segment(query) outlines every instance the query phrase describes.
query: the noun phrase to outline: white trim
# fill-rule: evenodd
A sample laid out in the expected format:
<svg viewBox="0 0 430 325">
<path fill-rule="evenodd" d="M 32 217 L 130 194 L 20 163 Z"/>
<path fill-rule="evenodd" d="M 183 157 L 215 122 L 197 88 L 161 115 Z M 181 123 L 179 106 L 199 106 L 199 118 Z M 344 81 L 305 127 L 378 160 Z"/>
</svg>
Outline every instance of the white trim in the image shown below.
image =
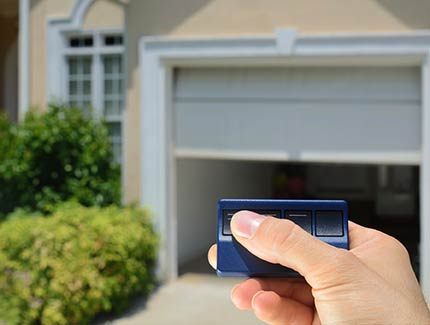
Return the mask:
<svg viewBox="0 0 430 325">
<path fill-rule="evenodd" d="M 421 160 L 421 155 L 419 151 L 392 151 L 394 152 L 387 151 L 377 152 L 373 151 L 351 152 L 344 151 L 340 152 L 331 152 L 305 151 L 300 156 L 300 161 L 328 163 L 343 163 L 347 164 L 349 163 L 370 164 L 393 165 L 419 165 Z"/>
<path fill-rule="evenodd" d="M 99 33 L 95 33 L 93 41 L 94 46 L 92 47 L 93 53 L 91 54 L 92 60 L 92 69 L 91 73 L 92 83 L 92 105 L 94 110 L 93 114 L 96 119 L 101 119 L 103 115 L 103 110 L 102 112 L 103 104 L 103 96 L 104 84 L 103 86 L 104 71 L 102 57 L 99 50 L 102 46 L 102 41 Z"/>
<path fill-rule="evenodd" d="M 422 66 L 422 155 L 420 173 L 420 250 L 420 265 L 421 285 L 428 302 L 430 299 L 430 236 L 429 238 L 430 230 L 430 51 L 426 56 Z"/>
<path fill-rule="evenodd" d="M 30 106 L 30 67 L 30 26 L 30 0 L 20 0 L 19 5 L 19 78 L 19 86 L 18 120 L 22 121 L 24 118 Z"/>
<path fill-rule="evenodd" d="M 70 17 L 59 19 L 48 19 L 47 24 L 47 40 L 46 44 L 47 66 L 47 78 L 46 97 L 48 102 L 51 101 L 61 100 L 66 97 L 65 88 L 65 79 L 66 73 L 64 61 L 63 50 L 65 49 L 64 38 L 63 34 L 67 31 L 78 31 L 83 23 L 87 11 L 95 0 L 75 0 L 75 4 Z"/>
<path fill-rule="evenodd" d="M 263 161 L 286 161 L 291 160 L 289 156 L 286 152 L 278 151 L 250 151 L 228 150 L 200 149 L 190 148 L 178 148 L 174 150 L 176 158 L 185 158 L 208 159 L 231 160 L 240 160 Z"/>
<path fill-rule="evenodd" d="M 430 49 L 430 31 L 425 31 L 397 34 L 380 34 L 306 35 L 295 34 L 290 30 L 278 31 L 276 35 L 263 37 L 207 38 L 188 38 L 176 39 L 160 37 L 142 37 L 139 46 L 141 110 L 140 118 L 141 186 L 141 204 L 149 206 L 158 217 L 158 224 L 162 241 L 169 242 L 169 236 L 177 232 L 175 211 L 169 210 L 176 205 L 174 199 L 176 195 L 174 187 L 175 171 L 167 166 L 174 166 L 172 151 L 174 140 L 169 137 L 173 132 L 165 127 L 172 128 L 173 113 L 170 105 L 171 95 L 165 82 L 170 69 L 178 67 L 203 66 L 225 66 L 256 65 L 262 66 L 285 65 L 336 65 L 413 66 L 420 67 Z M 395 152 L 385 155 L 372 154 L 369 159 L 366 152 L 361 155 L 341 155 L 317 153 L 308 153 L 307 159 L 318 161 L 334 161 L 353 162 L 355 158 L 366 162 L 404 164 L 416 164 L 420 162 L 424 172 L 421 182 L 422 195 L 427 195 L 422 201 L 421 209 L 422 235 L 421 255 L 425 264 L 422 265 L 421 280 L 424 285 L 429 284 L 430 274 L 429 270 L 430 240 L 425 238 L 430 231 L 430 220 L 424 220 L 424 215 L 428 216 L 430 211 L 430 202 L 428 198 L 430 191 L 430 171 L 426 171 L 430 160 L 430 149 L 424 149 L 423 154 L 412 152 Z M 165 279 L 176 277 L 175 249 L 171 244 L 161 246 L 160 257 L 161 272 Z M 205 151 L 200 153 L 184 150 L 178 150 L 174 153 L 180 157 L 199 155 L 212 158 L 222 156 L 234 159 L 238 158 L 236 154 Z M 423 135 L 425 148 L 429 147 L 430 127 L 429 114 L 424 112 Z M 429 110 L 428 88 L 430 78 L 426 77 L 426 92 L 423 91 L 424 109 Z M 429 289 L 425 286 L 424 293 L 429 297 Z M 274 154 L 279 158 L 287 153 Z M 427 63 L 423 71 L 429 71 Z M 261 153 L 253 157 L 261 157 Z"/>
<path fill-rule="evenodd" d="M 124 144 L 127 135 L 126 130 L 128 130 L 128 95 L 127 91 L 129 83 L 128 60 L 128 56 L 126 53 L 123 57 L 123 71 L 124 79 L 123 83 L 124 95 L 124 107 L 122 115 L 122 120 L 121 137 Z M 121 179 L 121 187 L 123 190 L 121 191 L 122 199 L 122 203 L 126 203 L 124 192 L 126 188 L 127 184 L 127 176 L 125 172 L 125 166 L 128 166 L 128 161 L 127 157 L 128 153 L 128 148 L 127 144 L 122 146 Z M 129 11 L 124 9 L 123 43 L 124 49 L 129 49 L 128 39 L 129 35 L 128 23 L 129 21 Z M 124 6 L 127 5 L 123 3 Z"/>
</svg>

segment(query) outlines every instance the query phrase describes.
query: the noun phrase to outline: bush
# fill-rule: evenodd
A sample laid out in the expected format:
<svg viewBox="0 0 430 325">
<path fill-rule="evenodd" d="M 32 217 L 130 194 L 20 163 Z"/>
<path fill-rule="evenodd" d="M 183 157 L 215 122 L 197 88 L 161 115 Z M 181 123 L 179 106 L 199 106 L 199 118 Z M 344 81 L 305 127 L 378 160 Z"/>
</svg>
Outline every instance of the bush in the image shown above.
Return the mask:
<svg viewBox="0 0 430 325">
<path fill-rule="evenodd" d="M 148 293 L 153 286 L 154 280 L 153 273 L 157 242 L 146 213 L 136 208 L 100 207 L 87 208 L 75 203 L 66 203 L 57 207 L 51 216 L 34 218 L 35 214 L 27 214 L 18 210 L 0 226 L 0 323 L 5 320 L 7 324 L 86 324 L 99 312 L 119 311 L 126 305 L 130 297 L 139 293 Z"/>
<path fill-rule="evenodd" d="M 49 213 L 58 202 L 74 198 L 86 206 L 98 205 L 103 206 L 120 203 L 120 179 L 118 166 L 112 163 L 113 159 L 110 140 L 107 129 L 103 123 L 85 117 L 79 109 L 73 109 L 57 105 L 48 107 L 47 113 L 40 113 L 30 112 L 21 124 L 14 126 L 4 118 L 0 118 L 0 214 L 4 215 L 17 207 Z"/>
</svg>

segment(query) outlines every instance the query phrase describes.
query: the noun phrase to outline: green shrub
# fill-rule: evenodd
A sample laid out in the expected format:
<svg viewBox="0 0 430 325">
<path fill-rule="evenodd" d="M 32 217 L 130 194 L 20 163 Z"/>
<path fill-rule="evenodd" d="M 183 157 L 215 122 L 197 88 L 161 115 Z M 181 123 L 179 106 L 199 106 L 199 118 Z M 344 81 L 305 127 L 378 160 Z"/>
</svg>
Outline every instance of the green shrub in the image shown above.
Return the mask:
<svg viewBox="0 0 430 325">
<path fill-rule="evenodd" d="M 154 281 L 153 272 L 157 241 L 147 215 L 144 211 L 132 207 L 126 208 L 110 207 L 104 208 L 94 207 L 88 208 L 75 203 L 67 203 L 60 205 L 49 217 L 36 217 L 18 210 L 0 226 L 0 323 L 4 321 L 9 324 L 86 324 L 99 312 L 118 311 L 125 307 L 129 298 L 138 293 L 147 293 L 153 286 Z"/>
<path fill-rule="evenodd" d="M 14 155 L 13 149 L 16 144 L 16 135 L 17 131 L 15 125 L 7 119 L 6 115 L 0 114 L 0 221 L 3 213 L 13 210 L 18 199 L 19 195 L 14 186 L 13 180 L 16 180 L 18 166 L 13 166 L 14 161 L 8 158 Z"/>
<path fill-rule="evenodd" d="M 57 105 L 48 107 L 47 112 L 43 113 L 30 112 L 22 123 L 15 126 L 1 117 L 0 122 L 0 214 L 4 215 L 18 207 L 49 213 L 58 202 L 74 198 L 86 206 L 98 205 L 103 206 L 120 203 L 120 179 L 118 166 L 112 163 L 113 158 L 110 139 L 104 123 L 85 117 L 79 109 L 73 109 Z"/>
</svg>

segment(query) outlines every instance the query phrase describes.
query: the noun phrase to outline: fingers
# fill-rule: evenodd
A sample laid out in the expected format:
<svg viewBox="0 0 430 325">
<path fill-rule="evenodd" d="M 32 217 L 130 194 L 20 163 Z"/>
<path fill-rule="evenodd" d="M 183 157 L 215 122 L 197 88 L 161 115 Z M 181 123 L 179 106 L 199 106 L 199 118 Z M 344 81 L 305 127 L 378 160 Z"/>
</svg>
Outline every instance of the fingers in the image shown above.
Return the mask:
<svg viewBox="0 0 430 325">
<path fill-rule="evenodd" d="M 231 223 L 231 227 L 234 237 L 247 249 L 256 256 L 272 263 L 277 263 L 294 269 L 304 276 L 309 284 L 313 287 L 317 287 L 320 280 L 328 281 L 336 279 L 340 263 L 346 263 L 348 252 L 329 245 L 312 236 L 289 220 L 267 217 L 248 211 L 240 211 L 233 216 Z"/>
<path fill-rule="evenodd" d="M 312 324 L 314 313 L 313 309 L 289 298 L 284 298 L 271 291 L 259 291 L 254 296 L 252 300 L 252 307 L 256 316 L 261 320 L 269 324 Z"/>
<path fill-rule="evenodd" d="M 236 307 L 243 310 L 248 310 L 252 308 L 252 300 L 254 295 L 260 291 L 272 291 L 285 298 L 290 298 L 308 306 L 314 306 L 314 299 L 309 285 L 303 281 L 299 281 L 288 279 L 270 279 L 252 278 L 254 279 L 249 279 L 238 285 L 233 288 L 231 294 L 231 298 Z"/>
<path fill-rule="evenodd" d="M 216 269 L 217 267 L 217 245 L 215 244 L 211 246 L 208 252 L 208 259 L 209 263 L 212 267 L 212 268 Z"/>
</svg>

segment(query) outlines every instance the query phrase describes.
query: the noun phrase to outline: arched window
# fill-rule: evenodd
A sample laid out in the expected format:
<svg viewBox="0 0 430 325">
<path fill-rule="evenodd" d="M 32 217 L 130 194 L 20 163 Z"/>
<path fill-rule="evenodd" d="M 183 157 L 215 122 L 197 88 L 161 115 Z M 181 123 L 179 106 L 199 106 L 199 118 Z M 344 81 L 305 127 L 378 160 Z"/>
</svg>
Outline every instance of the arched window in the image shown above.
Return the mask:
<svg viewBox="0 0 430 325">
<path fill-rule="evenodd" d="M 81 108 L 86 115 L 99 119 L 104 119 L 108 125 L 112 141 L 115 162 L 121 163 L 122 157 L 122 114 L 125 102 L 124 97 L 124 54 L 123 27 L 95 28 L 84 28 L 84 19 L 95 0 L 78 0 L 69 19 L 52 20 L 48 22 L 48 100 L 56 100 L 65 101 L 71 106 Z"/>
</svg>

